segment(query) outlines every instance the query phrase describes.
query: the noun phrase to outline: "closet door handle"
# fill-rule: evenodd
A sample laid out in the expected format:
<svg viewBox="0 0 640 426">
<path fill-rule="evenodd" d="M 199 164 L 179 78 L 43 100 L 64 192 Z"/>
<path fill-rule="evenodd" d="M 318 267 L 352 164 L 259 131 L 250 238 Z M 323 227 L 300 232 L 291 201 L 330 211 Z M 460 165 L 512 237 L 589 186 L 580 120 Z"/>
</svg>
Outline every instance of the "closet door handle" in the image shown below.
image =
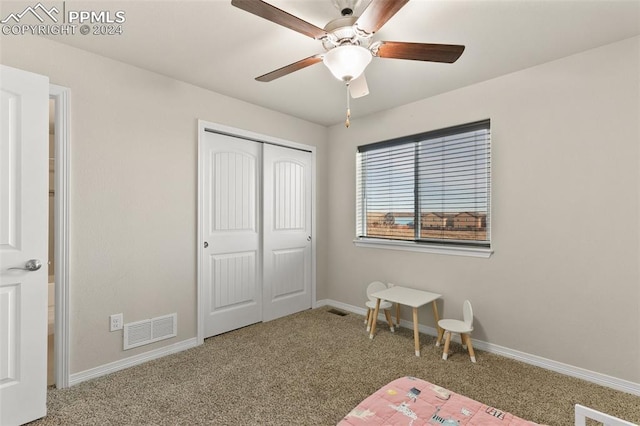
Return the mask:
<svg viewBox="0 0 640 426">
<path fill-rule="evenodd" d="M 308 236 L 307 239 L 307 241 L 311 241 L 312 237 L 310 236 Z"/>
</svg>

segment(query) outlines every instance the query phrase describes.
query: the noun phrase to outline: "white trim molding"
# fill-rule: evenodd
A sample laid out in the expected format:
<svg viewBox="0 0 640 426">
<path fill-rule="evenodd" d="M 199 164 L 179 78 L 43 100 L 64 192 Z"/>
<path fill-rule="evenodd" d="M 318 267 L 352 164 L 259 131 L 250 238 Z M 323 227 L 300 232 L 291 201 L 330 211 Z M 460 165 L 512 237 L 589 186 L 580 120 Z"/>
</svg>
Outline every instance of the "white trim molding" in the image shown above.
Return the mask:
<svg viewBox="0 0 640 426">
<path fill-rule="evenodd" d="M 133 356 L 120 360 L 106 364 L 77 373 L 71 374 L 69 382 L 69 386 L 71 386 L 115 372 L 128 368 L 142 364 L 149 361 L 157 359 L 183 351 L 198 346 L 197 338 L 191 338 L 174 344 L 156 349 Z"/>
<path fill-rule="evenodd" d="M 617 390 L 640 396 L 640 383 L 636 383 L 563 363 L 494 344 L 475 339 L 472 339 L 474 348 L 539 367 Z M 366 309 L 330 299 L 324 299 L 317 302 L 317 307 L 326 306 L 330 306 L 364 316 L 366 313 Z M 426 326 L 419 324 L 419 331 L 424 334 L 432 336 L 437 336 L 437 332 L 435 328 Z M 413 323 L 405 320 L 401 320 L 400 325 L 409 329 L 413 329 Z M 379 314 L 379 320 L 386 321 L 383 315 Z"/>
<path fill-rule="evenodd" d="M 438 254 L 462 256 L 488 258 L 492 255 L 493 251 L 491 248 L 466 246 L 440 245 L 408 241 L 390 240 L 360 237 L 353 240 L 354 246 L 359 247 L 419 252 Z"/>
</svg>

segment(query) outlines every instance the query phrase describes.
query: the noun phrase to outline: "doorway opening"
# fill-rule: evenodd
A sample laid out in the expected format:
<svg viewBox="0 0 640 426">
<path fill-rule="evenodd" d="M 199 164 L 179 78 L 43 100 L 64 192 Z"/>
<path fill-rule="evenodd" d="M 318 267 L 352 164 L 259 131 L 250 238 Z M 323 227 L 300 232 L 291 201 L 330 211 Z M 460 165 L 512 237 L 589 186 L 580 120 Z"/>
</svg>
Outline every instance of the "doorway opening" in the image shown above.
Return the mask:
<svg viewBox="0 0 640 426">
<path fill-rule="evenodd" d="M 48 326 L 47 349 L 47 386 L 51 386 L 55 384 L 54 342 L 55 336 L 55 256 L 55 155 L 55 114 L 56 106 L 55 100 L 50 98 L 49 101 L 49 133 L 48 142 L 49 146 L 48 177 L 48 270 Z"/>
<path fill-rule="evenodd" d="M 70 88 L 50 84 L 49 95 L 49 220 L 48 228 L 49 248 L 49 295 L 48 366 L 48 386 L 54 385 L 58 388 L 66 388 L 70 386 L 69 360 L 69 250 L 70 148 Z"/>
</svg>

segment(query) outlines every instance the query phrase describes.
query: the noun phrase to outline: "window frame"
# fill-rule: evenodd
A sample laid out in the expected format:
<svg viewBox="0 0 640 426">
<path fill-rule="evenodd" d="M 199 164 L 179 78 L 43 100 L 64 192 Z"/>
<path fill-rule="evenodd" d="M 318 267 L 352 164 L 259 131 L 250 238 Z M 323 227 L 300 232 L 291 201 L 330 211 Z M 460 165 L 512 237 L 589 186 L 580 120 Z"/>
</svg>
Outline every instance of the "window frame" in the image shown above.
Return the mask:
<svg viewBox="0 0 640 426">
<path fill-rule="evenodd" d="M 491 138 L 491 125 L 490 118 L 474 122 L 402 137 L 380 142 L 357 146 L 357 153 L 361 153 L 414 142 L 417 151 L 420 142 L 479 130 L 487 130 L 488 170 L 486 197 L 487 197 L 486 240 L 480 243 L 475 243 L 471 240 L 454 240 L 420 239 L 420 216 L 418 195 L 414 201 L 418 213 L 414 210 L 415 235 L 413 240 L 392 239 L 375 236 L 358 236 L 360 232 L 366 228 L 366 220 L 367 211 L 364 206 L 360 207 L 363 202 L 361 185 L 360 181 L 362 174 L 362 162 L 356 154 L 356 219 L 355 228 L 356 236 L 353 242 L 355 246 L 361 247 L 455 255 L 489 258 L 493 252 L 493 244 L 491 236 L 491 223 L 492 219 L 491 208 L 491 188 L 492 184 L 491 169 L 491 157 L 492 153 Z M 419 192 L 418 180 L 420 175 L 414 173 L 416 183 L 415 192 Z M 414 170 L 418 170 L 419 164 L 415 157 L 413 165 Z"/>
</svg>

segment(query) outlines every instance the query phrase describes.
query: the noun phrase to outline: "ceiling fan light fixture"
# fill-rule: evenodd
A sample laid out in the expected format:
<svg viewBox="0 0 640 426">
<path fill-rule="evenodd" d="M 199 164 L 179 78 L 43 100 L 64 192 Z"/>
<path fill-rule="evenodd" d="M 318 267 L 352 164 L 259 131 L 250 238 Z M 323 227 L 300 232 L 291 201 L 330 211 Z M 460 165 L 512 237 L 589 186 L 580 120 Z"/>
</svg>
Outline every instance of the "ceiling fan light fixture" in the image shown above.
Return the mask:
<svg viewBox="0 0 640 426">
<path fill-rule="evenodd" d="M 341 45 L 330 50 L 323 56 L 323 62 L 335 77 L 339 80 L 347 82 L 360 76 L 371 61 L 372 55 L 369 49 L 355 45 Z"/>
</svg>

